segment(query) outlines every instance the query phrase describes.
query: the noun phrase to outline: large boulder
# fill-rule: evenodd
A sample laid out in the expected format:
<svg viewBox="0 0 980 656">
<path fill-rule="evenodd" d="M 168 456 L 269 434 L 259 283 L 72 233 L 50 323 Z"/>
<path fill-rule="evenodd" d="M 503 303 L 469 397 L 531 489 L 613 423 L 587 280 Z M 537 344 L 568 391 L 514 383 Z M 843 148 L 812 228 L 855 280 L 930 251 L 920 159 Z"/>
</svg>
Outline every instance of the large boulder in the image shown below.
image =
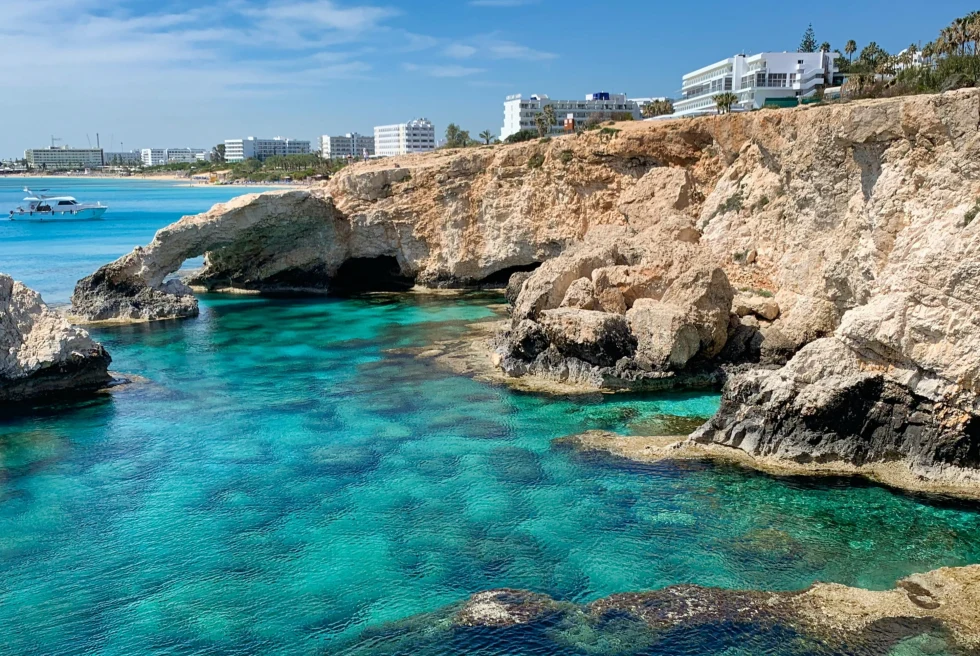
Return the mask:
<svg viewBox="0 0 980 656">
<path fill-rule="evenodd" d="M 651 299 L 639 299 L 626 314 L 628 323 L 637 340 L 637 359 L 643 367 L 658 370 L 680 370 L 701 351 L 701 339 L 699 331 L 689 312 L 675 306 Z"/>
<path fill-rule="evenodd" d="M 20 401 L 71 392 L 89 391 L 103 387 L 112 380 L 107 369 L 112 359 L 102 346 L 90 338 L 87 332 L 72 325 L 58 314 L 48 309 L 39 294 L 7 276 L 0 273 L 0 402 Z"/>
<path fill-rule="evenodd" d="M 559 307 L 573 283 L 584 277 L 591 277 L 592 272 L 599 268 L 623 263 L 619 250 L 621 243 L 630 233 L 626 228 L 617 226 L 602 226 L 591 231 L 583 242 L 571 248 L 561 255 L 542 264 L 524 283 L 513 310 L 514 322 L 526 319 L 535 319 L 542 311 Z"/>
<path fill-rule="evenodd" d="M 865 359 L 837 337 L 827 337 L 805 346 L 780 370 L 757 369 L 734 376 L 726 383 L 719 412 L 692 436 L 696 441 L 735 447 L 754 456 L 801 463 L 835 463 L 859 467 L 873 464 L 902 462 L 918 477 L 948 481 L 980 483 L 980 417 L 917 393 L 878 362 Z"/>
<path fill-rule="evenodd" d="M 619 359 L 633 355 L 636 349 L 636 342 L 623 315 L 570 308 L 561 308 L 542 312 L 540 321 L 547 339 L 559 352 L 568 357 L 572 357 L 600 367 L 615 365 Z"/>
</svg>

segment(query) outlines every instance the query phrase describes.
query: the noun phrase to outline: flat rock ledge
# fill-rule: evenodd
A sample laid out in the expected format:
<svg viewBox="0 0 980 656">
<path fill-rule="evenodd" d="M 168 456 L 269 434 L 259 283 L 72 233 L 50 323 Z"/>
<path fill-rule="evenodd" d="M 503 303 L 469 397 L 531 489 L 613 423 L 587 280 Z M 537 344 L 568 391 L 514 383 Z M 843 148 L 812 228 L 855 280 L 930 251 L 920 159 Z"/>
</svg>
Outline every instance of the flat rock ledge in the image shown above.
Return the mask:
<svg viewBox="0 0 980 656">
<path fill-rule="evenodd" d="M 111 358 L 102 345 L 91 339 L 86 331 L 71 324 L 44 304 L 39 294 L 6 275 L 0 274 L 0 403 L 21 402 L 76 393 L 91 392 L 105 387 L 113 380 L 108 371 Z"/>
<path fill-rule="evenodd" d="M 741 449 L 721 444 L 699 442 L 692 436 L 628 436 L 605 431 L 590 431 L 554 440 L 556 445 L 585 452 L 600 452 L 642 463 L 652 463 L 674 460 L 708 460 L 741 466 L 775 476 L 848 477 L 862 477 L 886 486 L 907 492 L 939 495 L 971 500 L 980 500 L 980 486 L 962 479 L 961 472 L 954 471 L 945 476 L 925 477 L 917 473 L 914 466 L 907 461 L 870 462 L 860 465 L 841 460 L 825 461 L 807 460 L 797 461 L 779 457 L 754 455 Z"/>
<path fill-rule="evenodd" d="M 678 389 L 720 389 L 727 373 L 719 368 L 682 372 L 644 372 L 625 367 L 598 367 L 574 358 L 565 358 L 555 353 L 554 365 L 528 366 L 521 369 L 520 375 L 514 375 L 502 367 L 502 357 L 498 350 L 501 334 L 506 332 L 509 321 L 501 319 L 490 319 L 469 324 L 465 333 L 457 339 L 437 341 L 423 348 L 411 350 L 418 357 L 431 360 L 444 369 L 488 383 L 506 386 L 517 391 L 555 396 L 574 396 L 636 392 L 651 392 Z M 504 312 L 503 308 L 495 307 L 500 313 Z"/>
<path fill-rule="evenodd" d="M 552 645 L 557 653 L 610 653 L 610 645 L 618 645 L 615 653 L 645 653 L 647 649 L 693 629 L 718 627 L 729 636 L 752 635 L 781 628 L 790 630 L 823 653 L 884 653 L 904 640 L 928 633 L 970 653 L 980 646 L 980 566 L 940 569 L 902 579 L 891 591 L 873 591 L 836 584 L 818 583 L 803 591 L 777 592 L 707 588 L 694 585 L 677 585 L 654 591 L 617 593 L 586 604 L 575 604 L 526 590 L 498 589 L 476 593 L 466 601 L 429 614 L 412 617 L 369 631 L 360 639 L 369 645 L 377 635 L 384 634 L 387 640 L 403 640 L 406 648 L 423 642 L 450 643 L 462 634 L 478 630 L 482 640 L 511 639 L 533 635 L 536 642 Z"/>
</svg>

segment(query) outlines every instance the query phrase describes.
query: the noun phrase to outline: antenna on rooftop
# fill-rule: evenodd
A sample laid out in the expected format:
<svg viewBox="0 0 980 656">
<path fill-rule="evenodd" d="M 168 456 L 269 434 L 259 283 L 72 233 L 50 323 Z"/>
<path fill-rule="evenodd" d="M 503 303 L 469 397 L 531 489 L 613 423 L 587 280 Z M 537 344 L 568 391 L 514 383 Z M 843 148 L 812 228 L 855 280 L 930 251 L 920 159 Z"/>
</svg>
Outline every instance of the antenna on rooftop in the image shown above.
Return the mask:
<svg viewBox="0 0 980 656">
<path fill-rule="evenodd" d="M 58 141 L 64 141 L 60 138 L 56 137 L 53 135 L 51 135 L 51 148 L 53 149 L 55 146 L 55 142 Z"/>
</svg>

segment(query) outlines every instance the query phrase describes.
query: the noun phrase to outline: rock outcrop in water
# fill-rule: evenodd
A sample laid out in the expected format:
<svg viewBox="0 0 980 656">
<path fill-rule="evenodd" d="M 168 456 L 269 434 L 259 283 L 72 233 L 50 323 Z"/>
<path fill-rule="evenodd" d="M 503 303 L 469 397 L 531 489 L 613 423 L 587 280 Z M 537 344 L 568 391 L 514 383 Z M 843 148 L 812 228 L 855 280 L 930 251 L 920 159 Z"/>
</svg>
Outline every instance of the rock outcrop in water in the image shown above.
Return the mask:
<svg viewBox="0 0 980 656">
<path fill-rule="evenodd" d="M 773 641 L 756 645 L 762 653 L 798 654 L 887 653 L 904 640 L 932 635 L 933 653 L 974 653 L 980 642 L 980 566 L 941 569 L 900 580 L 894 590 L 872 591 L 834 584 L 815 584 L 806 590 L 789 592 L 742 591 L 678 585 L 654 591 L 616 594 L 583 605 L 558 601 L 545 595 L 514 589 L 493 590 L 477 593 L 460 605 L 369 631 L 344 653 L 370 653 L 373 644 L 400 645 L 405 653 L 425 653 L 433 645 L 465 644 L 464 636 L 477 631 L 482 645 L 532 644 L 543 653 L 594 653 L 599 654 L 694 653 L 697 645 L 711 644 L 716 650 L 725 642 L 752 651 L 752 640 L 771 633 Z"/>
<path fill-rule="evenodd" d="M 39 294 L 6 275 L 0 274 L 0 403 L 8 403 L 73 392 L 89 391 L 103 387 L 112 380 L 107 369 L 112 359 L 102 346 L 90 338 L 87 332 L 70 324 L 62 317 L 46 307 Z"/>
<path fill-rule="evenodd" d="M 193 282 L 207 288 L 281 289 L 380 288 L 397 283 L 448 286 L 504 282 L 511 277 L 512 322 L 495 340 L 495 361 L 507 374 L 609 389 L 645 389 L 719 383 L 730 372 L 721 412 L 695 436 L 700 441 L 797 462 L 903 462 L 918 476 L 972 483 L 980 466 L 980 293 L 980 103 L 980 90 L 653 123 L 639 122 L 538 142 L 450 151 L 354 165 L 319 189 L 247 196 L 163 229 L 148 247 L 133 252 L 78 283 L 72 312 L 88 320 L 142 320 L 194 314 L 197 306 L 184 284 L 166 280 L 186 258 L 205 253 L 206 266 Z"/>
</svg>

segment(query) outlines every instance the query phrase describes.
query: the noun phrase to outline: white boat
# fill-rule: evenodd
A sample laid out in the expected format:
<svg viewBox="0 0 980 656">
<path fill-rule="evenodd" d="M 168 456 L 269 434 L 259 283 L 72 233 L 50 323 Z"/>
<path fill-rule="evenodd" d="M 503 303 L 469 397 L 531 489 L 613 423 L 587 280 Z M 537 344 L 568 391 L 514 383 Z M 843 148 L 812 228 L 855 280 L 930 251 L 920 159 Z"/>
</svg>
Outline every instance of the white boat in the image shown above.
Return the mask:
<svg viewBox="0 0 980 656">
<path fill-rule="evenodd" d="M 32 191 L 25 187 L 23 191 L 29 195 L 24 200 L 26 207 L 19 207 L 15 210 L 10 210 L 9 219 L 13 221 L 26 221 L 39 222 L 100 220 L 109 207 L 98 203 L 79 203 L 73 196 L 46 196 Z"/>
</svg>

